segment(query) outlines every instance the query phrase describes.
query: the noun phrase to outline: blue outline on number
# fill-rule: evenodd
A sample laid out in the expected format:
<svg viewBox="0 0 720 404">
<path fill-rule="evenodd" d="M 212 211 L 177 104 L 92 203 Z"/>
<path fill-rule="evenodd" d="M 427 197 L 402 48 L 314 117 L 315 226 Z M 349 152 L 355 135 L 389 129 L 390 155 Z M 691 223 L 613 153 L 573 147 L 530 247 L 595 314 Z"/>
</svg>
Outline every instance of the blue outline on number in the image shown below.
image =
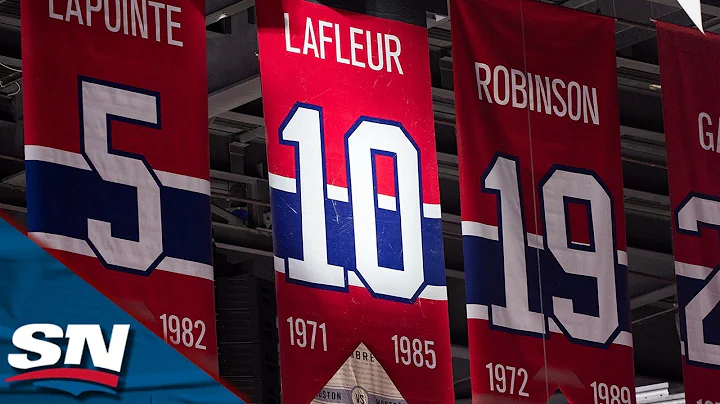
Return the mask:
<svg viewBox="0 0 720 404">
<path fill-rule="evenodd" d="M 673 213 L 673 217 L 675 221 L 675 229 L 678 233 L 701 238 L 701 228 L 705 228 L 720 231 L 720 225 L 711 225 L 707 223 L 696 220 L 698 230 L 697 232 L 681 229 L 679 226 L 678 214 L 693 198 L 703 199 L 720 202 L 720 197 L 699 193 L 692 190 L 677 206 Z M 685 306 L 679 314 L 683 321 L 681 324 L 681 342 L 685 347 L 685 359 L 688 364 L 699 367 L 718 370 L 720 366 L 690 360 L 687 354 L 688 350 L 687 341 L 687 329 L 685 317 Z M 703 282 L 703 286 L 701 290 L 708 286 L 709 281 L 720 271 L 720 263 L 713 268 L 710 274 Z M 688 302 L 697 296 L 696 295 L 687 300 Z"/>
<path fill-rule="evenodd" d="M 381 156 L 390 157 L 393 161 L 394 173 L 395 206 L 396 212 L 399 212 L 399 193 L 397 169 L 397 153 L 371 148 L 370 150 L 371 156 L 371 164 L 373 180 L 375 208 L 379 210 L 379 199 L 378 180 L 376 160 L 376 156 Z"/>
<path fill-rule="evenodd" d="M 298 141 L 284 140 L 283 133 L 285 129 L 300 108 L 310 109 L 318 112 L 319 116 L 320 139 L 321 149 L 321 159 L 323 178 L 322 177 L 324 203 L 328 200 L 327 191 L 326 156 L 325 150 L 323 108 L 320 106 L 300 102 L 296 102 L 280 125 L 278 132 L 279 144 L 293 147 L 295 162 L 295 170 L 296 194 L 300 201 L 302 200 L 301 189 L 300 162 L 300 146 Z M 344 271 L 345 286 L 341 287 L 337 287 L 294 279 L 290 277 L 289 257 L 283 258 L 285 265 L 285 278 L 286 282 L 314 288 L 336 291 L 348 291 L 348 277 L 347 270 Z M 300 222 L 300 231 L 302 235 L 303 213 L 299 214 Z M 303 255 L 302 259 L 304 262 L 304 248 L 301 252 Z M 326 239 L 327 237 L 327 223 L 326 225 Z M 325 242 L 327 246 L 327 238 Z"/>
<path fill-rule="evenodd" d="M 566 196 L 563 196 L 563 200 L 565 219 L 565 223 L 567 239 L 567 247 L 572 249 L 581 250 L 589 252 L 595 252 L 595 239 L 594 234 L 593 219 L 590 201 L 583 199 Z M 578 243 L 572 241 L 571 227 L 569 209 L 570 203 L 582 205 L 586 208 L 587 215 L 586 213 L 588 229 L 589 245 L 585 245 Z"/>
<path fill-rule="evenodd" d="M 520 161 L 520 157 L 500 152 L 496 152 L 493 158 L 483 173 L 481 179 L 481 192 L 495 195 L 497 200 L 496 204 L 498 223 L 498 240 L 504 252 L 502 231 L 503 225 L 502 214 L 501 191 L 486 187 L 485 184 L 487 178 L 495 167 L 499 158 L 504 158 L 515 162 L 521 214 L 521 219 L 523 235 L 523 251 L 525 252 L 528 247 L 527 234 L 525 219 L 523 192 L 521 178 Z M 490 328 L 518 335 L 547 338 L 548 333 L 542 334 L 505 327 L 494 324 L 493 319 L 492 308 L 493 304 L 489 302 L 488 311 L 489 324 Z M 508 282 L 505 278 L 504 263 L 503 257 L 503 283 Z M 526 262 L 526 277 L 529 269 Z M 541 312 L 534 313 L 545 314 Z M 538 279 L 541 283 L 541 278 Z M 540 296 L 541 301 L 543 296 Z"/>
<path fill-rule="evenodd" d="M 106 115 L 107 142 L 107 153 L 113 155 L 120 156 L 142 161 L 148 171 L 161 190 L 164 188 L 146 158 L 142 155 L 114 149 L 112 146 L 112 122 L 118 122 L 150 128 L 158 130 L 162 129 L 160 97 L 160 93 L 140 88 L 125 85 L 80 75 L 78 78 L 78 90 L 80 149 L 83 157 L 92 170 L 93 173 L 99 176 L 99 173 L 86 153 L 84 146 L 83 84 L 85 82 L 147 95 L 154 97 L 156 99 L 157 111 L 157 124 L 152 124 L 145 122 L 109 114 Z M 142 276 L 149 276 L 167 255 L 164 249 L 155 261 L 150 265 L 146 271 L 141 271 L 107 263 L 90 239 L 88 234 L 84 239 L 104 266 L 110 269 Z M 161 224 L 162 222 L 162 211 L 161 213 Z"/>
<path fill-rule="evenodd" d="M 418 145 L 400 122 L 369 117 L 367 116 L 361 116 L 344 135 L 344 141 L 346 164 L 346 171 L 348 190 L 348 200 L 352 208 L 352 199 L 350 169 L 348 142 L 349 138 L 363 122 L 368 122 L 398 127 L 413 146 L 417 154 L 418 160 L 418 181 L 419 187 L 420 219 L 421 229 L 424 216 L 422 174 L 422 163 Z M 356 274 L 365 287 L 374 298 L 413 304 L 427 287 L 427 282 L 424 251 L 424 246 L 421 245 L 423 253 L 423 282 L 418 289 L 410 299 L 406 299 L 375 293 L 357 269 L 357 263 L 355 270 Z M 398 194 L 399 189 L 398 172 L 397 167 L 394 171 L 396 194 L 396 211 L 401 215 L 399 204 L 400 195 Z M 375 176 L 375 170 L 374 153 L 381 153 L 396 154 L 376 149 L 371 149 L 371 164 L 373 168 L 373 176 Z M 375 191 L 375 209 L 377 209 L 377 189 Z M 376 216 L 376 227 L 377 225 L 377 214 Z M 376 178 L 373 178 L 375 184 Z"/>
<path fill-rule="evenodd" d="M 376 158 L 378 156 L 390 157 L 393 162 L 394 188 L 395 212 L 398 213 L 400 226 L 402 226 L 402 219 L 400 209 L 400 201 L 398 177 L 397 153 L 371 148 L 370 150 L 371 158 L 371 164 L 373 180 L 374 204 L 376 219 L 375 228 L 376 226 L 376 234 L 380 235 L 378 230 L 379 222 L 377 218 L 378 212 L 381 208 L 379 206 L 379 191 Z M 401 247 L 400 252 L 404 256 L 404 254 Z M 348 186 L 348 192 L 350 192 L 350 188 Z M 402 234 L 401 236 L 401 244 L 402 242 Z"/>
<path fill-rule="evenodd" d="M 326 153 L 324 138 L 324 130 L 323 107 L 311 104 L 296 102 L 282 122 L 278 131 L 279 144 L 293 147 L 295 160 L 296 195 L 301 199 L 299 155 L 299 143 L 295 141 L 285 140 L 282 134 L 289 123 L 294 117 L 298 109 L 303 108 L 314 110 L 319 113 L 319 119 L 323 180 L 323 189 L 324 201 L 328 201 L 327 192 Z M 419 181 L 420 221 L 424 216 L 424 209 L 422 195 L 422 167 L 419 149 L 414 140 L 399 122 L 361 116 L 344 135 L 344 151 L 346 167 L 348 202 L 352 209 L 352 198 L 348 146 L 348 139 L 357 129 L 362 122 L 370 122 L 395 126 L 401 129 L 404 134 L 410 141 L 415 149 L 418 156 L 418 177 Z M 289 257 L 283 257 L 286 269 L 285 274 L 285 282 L 318 289 L 349 292 L 348 271 L 354 271 L 365 287 L 373 297 L 413 304 L 428 284 L 424 273 L 424 281 L 411 299 L 404 299 L 375 293 L 357 270 L 344 268 L 345 287 L 337 287 L 298 280 L 290 277 Z M 396 153 L 379 150 L 371 149 L 371 165 L 373 169 L 374 187 L 376 182 L 375 166 L 373 158 L 375 154 L 383 154 L 395 157 Z M 399 214 L 399 202 L 397 168 L 395 163 L 396 210 Z M 375 190 L 375 207 L 377 210 L 377 190 Z M 301 228 L 303 218 L 301 213 L 300 216 Z M 357 257 L 357 249 L 353 252 Z"/>
<path fill-rule="evenodd" d="M 698 230 L 697 232 L 685 230 L 679 227 L 679 222 L 678 217 L 679 213 L 693 198 L 704 199 L 720 203 L 720 197 L 699 193 L 693 191 L 688 194 L 678 205 L 673 213 L 675 221 L 675 227 L 677 232 L 683 234 L 693 236 L 699 236 L 701 227 L 720 231 L 720 225 L 711 225 L 707 223 L 697 220 L 697 224 Z"/>
<path fill-rule="evenodd" d="M 587 169 L 582 169 L 565 165 L 555 164 L 550 169 L 541 179 L 538 184 L 543 235 L 543 242 L 545 251 L 552 254 L 548 246 L 545 212 L 544 207 L 543 187 L 548 180 L 553 176 L 556 171 L 563 171 L 588 175 L 593 176 L 606 193 L 610 200 L 612 237 L 613 243 L 613 271 L 616 271 L 619 265 L 617 254 L 618 249 L 617 246 L 614 199 L 612 194 L 604 182 L 595 171 Z M 616 305 L 618 313 L 618 324 L 616 328 L 605 343 L 600 344 L 589 341 L 582 340 L 572 337 L 565 327 L 556 316 L 553 309 L 552 315 L 546 315 L 546 317 L 552 317 L 556 324 L 562 331 L 566 338 L 573 343 L 586 346 L 605 349 L 609 348 L 622 330 L 622 325 L 619 320 L 621 318 L 620 311 L 623 306 L 617 294 L 617 276 L 615 276 L 616 301 Z M 587 251 L 586 249 L 580 248 L 573 243 L 569 248 L 582 251 Z M 547 329 L 549 332 L 549 320 L 546 324 Z"/>
</svg>

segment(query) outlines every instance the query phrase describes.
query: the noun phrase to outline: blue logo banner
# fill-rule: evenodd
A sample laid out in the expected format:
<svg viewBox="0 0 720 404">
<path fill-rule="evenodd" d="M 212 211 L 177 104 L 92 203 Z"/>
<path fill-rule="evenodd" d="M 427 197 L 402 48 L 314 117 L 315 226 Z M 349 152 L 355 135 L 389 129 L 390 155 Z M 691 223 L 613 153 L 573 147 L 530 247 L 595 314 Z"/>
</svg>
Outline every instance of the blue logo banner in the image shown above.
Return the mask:
<svg viewBox="0 0 720 404">
<path fill-rule="evenodd" d="M 36 403 L 147 403 L 160 404 L 183 403 L 214 403 L 243 404 L 243 401 L 63 265 L 5 221 L 0 218 L 0 403 Z"/>
</svg>

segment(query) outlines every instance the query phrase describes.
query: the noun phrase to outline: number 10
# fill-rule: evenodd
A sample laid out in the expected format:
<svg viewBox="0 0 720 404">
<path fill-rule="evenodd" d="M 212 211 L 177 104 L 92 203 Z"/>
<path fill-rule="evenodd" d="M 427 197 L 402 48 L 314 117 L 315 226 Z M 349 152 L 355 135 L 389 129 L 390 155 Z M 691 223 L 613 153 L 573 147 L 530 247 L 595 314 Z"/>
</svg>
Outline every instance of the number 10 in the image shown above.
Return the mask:
<svg viewBox="0 0 720 404">
<path fill-rule="evenodd" d="M 375 294 L 404 299 L 413 299 L 424 285 L 424 270 L 421 225 L 423 207 L 420 194 L 419 153 L 416 146 L 400 124 L 363 117 L 358 120 L 345 137 L 347 157 L 349 198 L 352 208 L 357 273 Z M 346 271 L 342 266 L 333 265 L 328 262 L 325 202 L 328 198 L 327 193 L 326 163 L 324 149 L 322 108 L 298 103 L 280 128 L 280 143 L 296 147 L 296 170 L 302 217 L 302 228 L 303 259 L 288 258 L 288 279 L 319 285 L 340 288 L 347 288 Z M 394 158 L 396 170 L 396 202 L 400 217 L 401 238 L 403 257 L 403 271 L 382 267 L 378 259 L 378 237 L 376 225 L 376 199 L 374 171 L 374 157 L 376 153 L 389 154 Z"/>
</svg>

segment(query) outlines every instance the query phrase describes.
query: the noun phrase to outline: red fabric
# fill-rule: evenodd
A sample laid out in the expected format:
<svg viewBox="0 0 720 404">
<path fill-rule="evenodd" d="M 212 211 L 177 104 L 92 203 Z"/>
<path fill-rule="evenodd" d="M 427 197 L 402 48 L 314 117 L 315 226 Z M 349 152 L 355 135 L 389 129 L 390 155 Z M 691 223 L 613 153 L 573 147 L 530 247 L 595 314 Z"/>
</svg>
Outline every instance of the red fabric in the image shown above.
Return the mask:
<svg viewBox="0 0 720 404">
<path fill-rule="evenodd" d="M 461 194 L 462 220 L 500 229 L 498 195 L 482 190 L 483 178 L 497 152 L 518 158 L 521 195 L 525 232 L 546 238 L 539 186 L 553 167 L 570 167 L 585 172 L 594 171 L 606 186 L 614 209 L 614 243 L 621 255 L 626 249 L 615 57 L 615 23 L 611 19 L 530 1 L 455 0 L 451 2 L 453 54 Z M 559 388 L 573 404 L 597 403 L 591 384 L 595 382 L 627 388 L 635 402 L 632 347 L 615 343 L 600 347 L 572 342 L 564 333 L 548 331 L 544 334 L 530 335 L 497 328 L 486 319 L 470 318 L 469 331 L 473 402 L 506 402 L 545 403 Z M 554 113 L 539 112 L 528 107 L 513 107 L 511 96 L 507 105 L 480 99 L 475 62 L 487 64 L 491 71 L 498 65 L 523 73 L 527 84 L 527 74 L 537 75 L 562 80 L 567 86 L 573 81 L 597 90 L 599 122 L 595 125 L 590 114 L 587 123 Z M 489 272 L 496 271 L 502 280 L 502 240 L 497 241 L 497 258 L 481 254 L 470 264 L 469 238 L 465 236 L 466 282 L 481 286 L 468 288 L 468 304 L 488 305 L 483 299 L 497 292 L 492 290 L 479 293 Z M 490 389 L 488 363 L 525 368 L 529 375 L 525 398 L 516 395 L 520 379 L 516 379 L 514 395 Z M 589 244 L 588 211 L 583 204 L 568 203 L 569 242 Z M 629 332 L 629 304 L 627 294 L 627 272 L 625 266 L 616 266 L 617 300 L 620 324 L 615 332 Z M 550 296 L 546 290 L 537 290 L 531 300 L 542 294 L 545 315 L 550 317 Z M 548 257 L 540 259 L 539 278 L 549 276 Z M 549 255 L 546 243 L 544 251 L 527 247 L 528 266 L 537 253 Z M 538 277 L 533 265 L 528 276 Z M 579 306 L 584 296 L 577 296 L 574 303 Z M 563 107 L 553 98 L 552 107 Z M 494 98 L 492 80 L 488 91 Z M 538 94 L 533 92 L 533 100 L 537 104 Z M 573 288 L 567 285 L 551 285 L 555 287 Z M 612 298 L 599 295 L 595 300 Z M 595 221 L 612 219 L 594 217 Z M 581 277 L 591 283 L 593 278 Z"/>
<path fill-rule="evenodd" d="M 270 174 L 296 179 L 296 156 L 294 147 L 279 142 L 279 128 L 295 104 L 301 102 L 322 107 L 327 184 L 348 188 L 345 136 L 356 121 L 363 116 L 400 122 L 410 135 L 420 151 L 422 203 L 440 204 L 432 108 L 427 35 L 424 27 L 347 12 L 300 0 L 264 0 L 257 3 L 260 55 L 269 167 Z M 276 279 L 283 401 L 289 404 L 306 404 L 315 397 L 361 342 L 365 344 L 384 368 L 408 403 L 453 403 L 453 392 L 447 300 L 416 299 L 412 304 L 374 298 L 365 288 L 350 286 L 348 291 L 334 291 L 290 283 L 282 273 L 276 273 Z M 402 43 L 401 62 L 403 73 L 374 70 L 338 63 L 335 42 L 326 45 L 326 59 L 286 51 L 284 12 L 290 15 L 291 46 L 302 48 L 307 18 L 312 18 L 318 43 L 318 20 L 340 25 L 341 57 L 350 58 L 349 29 L 353 27 L 374 33 L 395 34 Z M 436 368 L 408 366 L 395 362 L 393 335 L 433 341 L 437 360 Z M 288 317 L 302 318 L 327 324 L 328 351 L 304 349 L 290 343 Z M 395 196 L 393 160 L 385 156 L 376 156 L 376 190 L 380 195 Z M 361 50 L 362 61 L 366 62 L 368 50 Z M 274 217 L 276 245 L 280 238 Z M 444 268 L 434 268 L 440 275 L 444 280 Z M 325 30 L 335 39 L 334 27 Z M 339 236 L 328 231 L 328 240 Z M 357 34 L 358 39 L 365 43 L 365 36 Z M 298 217 L 301 213 L 295 212 L 288 215 Z M 436 249 L 443 246 L 424 246 Z M 353 232 L 349 226 L 344 232 Z"/>
<path fill-rule="evenodd" d="M 714 180 L 715 176 L 711 174 L 720 168 L 716 153 L 702 149 L 698 137 L 698 115 L 702 112 L 707 112 L 715 125 L 720 112 L 720 108 L 713 95 L 716 90 L 720 92 L 720 84 L 707 78 L 716 71 L 712 65 L 720 55 L 720 41 L 717 35 L 711 34 L 704 35 L 694 30 L 665 23 L 657 22 L 660 55 L 663 104 L 671 202 L 673 211 L 690 192 L 713 195 L 717 195 L 718 182 Z M 706 237 L 694 237 L 673 232 L 675 261 L 713 267 L 720 261 L 720 251 L 718 247 L 716 235 L 711 230 L 707 229 Z M 713 132 L 713 125 L 706 124 L 705 132 Z"/>
<path fill-rule="evenodd" d="M 705 35 L 693 29 L 657 22 L 658 41 L 661 73 L 663 106 L 671 209 L 672 213 L 674 254 L 676 262 L 714 268 L 720 263 L 720 253 L 717 230 L 701 226 L 699 236 L 680 232 L 678 226 L 678 210 L 691 194 L 713 198 L 720 196 L 718 178 L 715 173 L 720 169 L 717 151 L 718 118 L 720 114 L 720 106 L 715 95 L 720 89 L 715 66 L 720 62 L 720 36 L 710 33 Z M 720 395 L 717 385 L 720 380 L 720 367 L 688 360 L 687 349 L 683 358 L 685 397 L 687 403 L 720 401 Z M 709 282 L 717 276 L 716 272 L 704 280 L 694 280 L 683 277 L 678 271 L 678 298 L 681 323 L 681 344 L 686 347 L 685 319 L 687 315 L 686 306 L 698 293 L 701 289 L 710 290 L 711 296 L 716 297 L 720 292 Z M 716 344 L 720 329 L 717 320 L 717 305 L 711 317 L 704 321 L 705 340 L 710 344 Z M 700 142 L 700 130 L 706 143 L 713 146 L 713 150 L 704 150 Z M 703 127 L 699 128 L 699 117 L 702 112 L 707 114 Z"/>
<path fill-rule="evenodd" d="M 158 130 L 137 125 L 113 125 L 113 145 L 115 149 L 143 156 L 153 169 L 202 179 L 209 180 L 209 149 L 207 135 L 207 81 L 204 0 L 176 0 L 169 5 L 183 9 L 172 14 L 172 19 L 181 25 L 173 30 L 174 40 L 184 42 L 182 47 L 168 44 L 166 10 L 160 9 L 160 41 L 156 41 L 155 9 L 147 6 L 147 39 L 120 31 L 115 34 L 106 28 L 104 10 L 93 12 L 89 27 L 86 6 L 94 2 L 75 2 L 22 0 L 23 85 L 24 91 L 25 144 L 41 146 L 79 153 L 81 149 L 78 94 L 78 75 L 160 93 L 162 129 Z M 96 259 L 70 253 L 50 251 L 62 262 L 157 334 L 163 336 L 162 322 L 159 317 L 164 314 L 205 321 L 206 330 L 203 340 L 206 350 L 175 346 L 181 352 L 211 374 L 217 375 L 217 352 L 214 307 L 214 289 L 212 281 L 157 270 L 148 277 L 133 275 L 107 269 Z M 77 16 L 66 17 L 66 5 L 80 4 L 81 24 Z M 115 21 L 115 2 L 111 1 L 110 20 Z M 60 19 L 49 17 L 53 12 L 64 17 Z M 128 16 L 130 22 L 130 1 L 126 1 Z"/>
</svg>

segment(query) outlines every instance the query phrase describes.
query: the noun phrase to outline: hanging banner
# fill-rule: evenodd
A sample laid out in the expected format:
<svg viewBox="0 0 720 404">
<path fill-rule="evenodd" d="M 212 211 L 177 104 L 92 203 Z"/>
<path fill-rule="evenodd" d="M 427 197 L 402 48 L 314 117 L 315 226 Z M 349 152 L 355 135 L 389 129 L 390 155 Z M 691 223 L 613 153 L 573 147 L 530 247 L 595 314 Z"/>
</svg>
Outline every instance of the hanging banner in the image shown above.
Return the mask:
<svg viewBox="0 0 720 404">
<path fill-rule="evenodd" d="M 613 20 L 531 1 L 456 0 L 452 2 L 454 85 L 456 98 L 462 217 L 473 399 L 480 403 L 504 400 L 545 404 L 558 389 L 574 404 L 635 402 L 632 339 L 630 328 L 626 251 Z"/>
<path fill-rule="evenodd" d="M 714 95 L 720 88 L 715 67 L 720 61 L 720 36 L 709 33 L 705 35 L 692 29 L 659 22 L 657 24 L 670 198 L 672 211 L 673 235 L 685 391 L 686 403 L 720 403 L 720 391 L 717 386 L 720 379 L 720 279 L 718 273 L 720 254 L 717 231 L 720 225 L 720 181 L 714 173 L 720 170 L 719 151 L 720 104 Z"/>
<path fill-rule="evenodd" d="M 136 1 L 118 2 L 22 1 L 22 34 L 25 104 L 25 147 L 29 237 L 51 250 L 54 256 L 144 324 L 209 372 L 217 373 L 217 357 L 209 199 L 210 188 L 208 156 L 204 0 L 177 0 L 171 3 Z"/>
<path fill-rule="evenodd" d="M 272 202 L 283 402 L 293 404 L 350 402 L 427 403 L 454 403 L 436 156 L 426 29 L 400 22 L 343 11 L 302 0 L 269 0 L 257 3 L 261 69 Z M 356 365 L 357 360 L 368 362 L 367 366 Z"/>
</svg>

